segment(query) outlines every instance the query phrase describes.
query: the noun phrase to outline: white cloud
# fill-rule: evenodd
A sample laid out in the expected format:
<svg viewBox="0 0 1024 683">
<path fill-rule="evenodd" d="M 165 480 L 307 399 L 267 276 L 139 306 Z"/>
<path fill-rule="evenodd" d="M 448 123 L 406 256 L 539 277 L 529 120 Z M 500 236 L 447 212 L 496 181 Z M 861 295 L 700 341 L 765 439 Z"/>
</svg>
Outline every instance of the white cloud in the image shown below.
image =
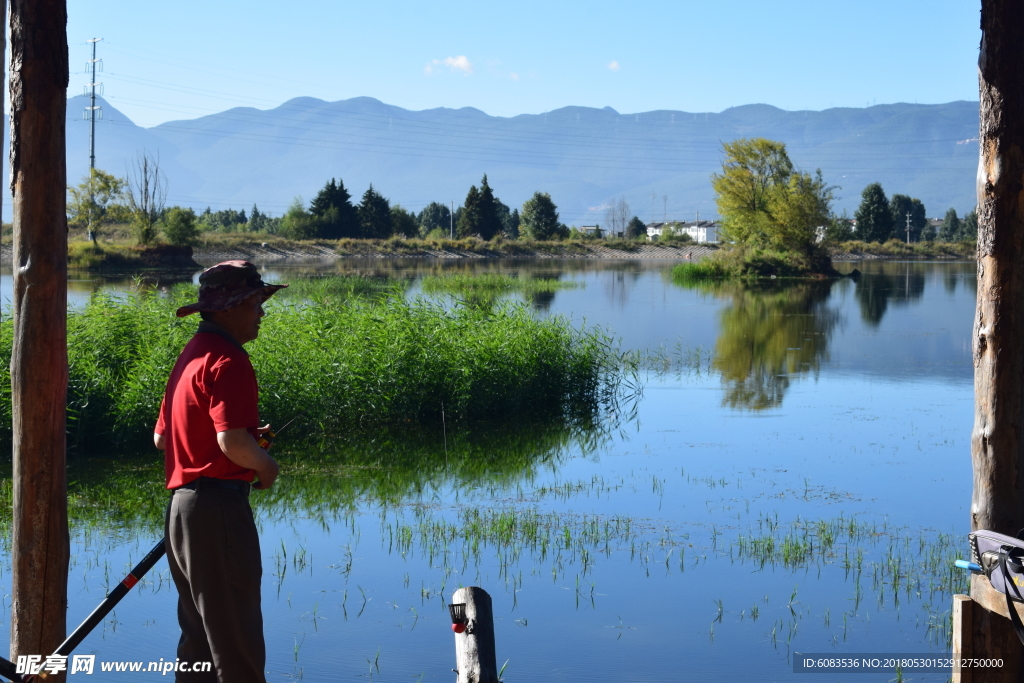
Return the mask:
<svg viewBox="0 0 1024 683">
<path fill-rule="evenodd" d="M 621 68 L 619 63 L 615 60 L 612 60 L 608 65 L 608 69 L 612 70 L 613 71 L 617 71 Z"/>
<path fill-rule="evenodd" d="M 518 74 L 514 72 L 510 73 L 510 78 L 514 81 L 519 81 L 520 78 Z"/>
<path fill-rule="evenodd" d="M 460 71 L 467 75 L 473 74 L 473 65 L 465 55 L 461 55 L 456 57 L 448 57 L 442 60 L 434 59 L 424 67 L 425 74 L 431 75 L 436 72 L 441 66 L 447 66 L 452 71 Z"/>
</svg>

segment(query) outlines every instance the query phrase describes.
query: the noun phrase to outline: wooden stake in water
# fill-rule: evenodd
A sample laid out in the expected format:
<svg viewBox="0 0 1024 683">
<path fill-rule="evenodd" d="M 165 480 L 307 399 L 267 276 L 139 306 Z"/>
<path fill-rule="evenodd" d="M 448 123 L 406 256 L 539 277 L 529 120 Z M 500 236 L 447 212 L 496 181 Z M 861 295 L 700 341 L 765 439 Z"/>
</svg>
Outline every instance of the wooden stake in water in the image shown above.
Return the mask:
<svg viewBox="0 0 1024 683">
<path fill-rule="evenodd" d="M 491 597 L 480 587 L 463 587 L 453 592 L 452 604 L 465 603 L 467 626 L 464 632 L 455 634 L 455 642 L 457 661 L 457 683 L 498 683 Z"/>
</svg>

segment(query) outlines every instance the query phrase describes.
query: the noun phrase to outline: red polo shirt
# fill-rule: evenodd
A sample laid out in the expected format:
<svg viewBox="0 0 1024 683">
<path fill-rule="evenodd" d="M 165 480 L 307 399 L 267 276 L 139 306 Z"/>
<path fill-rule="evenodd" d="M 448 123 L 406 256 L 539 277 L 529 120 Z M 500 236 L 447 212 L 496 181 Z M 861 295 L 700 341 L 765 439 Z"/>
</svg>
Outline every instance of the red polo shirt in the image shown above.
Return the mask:
<svg viewBox="0 0 1024 683">
<path fill-rule="evenodd" d="M 258 407 L 258 385 L 248 354 L 220 327 L 204 321 L 196 334 L 182 351 L 170 375 L 155 432 L 164 436 L 167 489 L 177 488 L 201 476 L 222 479 L 254 480 L 255 472 L 232 463 L 223 453 L 217 443 L 217 432 L 243 427 L 255 436 L 259 424 Z"/>
</svg>

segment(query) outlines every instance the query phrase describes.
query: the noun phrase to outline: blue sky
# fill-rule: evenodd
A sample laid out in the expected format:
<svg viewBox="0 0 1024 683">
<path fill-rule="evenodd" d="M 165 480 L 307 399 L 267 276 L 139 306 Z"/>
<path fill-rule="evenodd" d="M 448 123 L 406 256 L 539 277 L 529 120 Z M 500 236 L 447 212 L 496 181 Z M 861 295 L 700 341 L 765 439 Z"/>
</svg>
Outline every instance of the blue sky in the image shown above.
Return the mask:
<svg viewBox="0 0 1024 683">
<path fill-rule="evenodd" d="M 117 0 L 70 0 L 68 28 L 72 75 L 68 94 L 77 96 L 89 80 L 84 71 L 91 37 L 104 38 L 97 52 L 104 62 L 105 97 L 140 126 L 191 118 L 237 106 L 271 108 L 295 96 L 312 96 L 331 101 L 366 95 L 409 109 L 472 106 L 499 117 L 542 112 L 570 105 L 612 107 L 623 113 L 665 109 L 710 113 L 748 103 L 768 103 L 788 110 L 854 107 L 893 102 L 935 103 L 977 99 L 978 2 L 962 0 L 756 1 L 737 0 L 654 2 L 470 2 L 426 3 L 374 1 L 361 3 L 294 0 L 289 3 L 180 0 L 173 4 Z"/>
</svg>

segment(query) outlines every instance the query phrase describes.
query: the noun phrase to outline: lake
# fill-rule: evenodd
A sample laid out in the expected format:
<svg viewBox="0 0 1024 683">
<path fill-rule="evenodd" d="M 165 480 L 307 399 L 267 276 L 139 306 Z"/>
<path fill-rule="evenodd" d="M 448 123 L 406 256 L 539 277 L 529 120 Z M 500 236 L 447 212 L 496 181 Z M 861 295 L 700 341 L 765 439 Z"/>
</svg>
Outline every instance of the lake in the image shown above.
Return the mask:
<svg viewBox="0 0 1024 683">
<path fill-rule="evenodd" d="M 574 286 L 525 298 L 538 316 L 560 315 L 608 331 L 623 352 L 644 352 L 641 391 L 628 395 L 591 434 L 561 434 L 543 426 L 523 425 L 513 434 L 432 435 L 339 446 L 338 453 L 292 453 L 282 439 L 280 492 L 253 495 L 261 528 L 268 679 L 450 681 L 456 658 L 446 603 L 458 586 L 479 585 L 493 598 L 498 664 L 506 681 L 597 681 L 742 680 L 788 681 L 847 680 L 837 674 L 794 674 L 794 653 L 948 653 L 951 597 L 967 584 L 951 560 L 966 556 L 971 488 L 970 434 L 973 418 L 971 331 L 976 295 L 975 263 L 867 262 L 836 264 L 840 271 L 862 270 L 859 281 L 736 283 L 689 290 L 671 282 L 671 263 L 652 261 L 370 260 L 297 267 L 270 266 L 267 275 L 281 281 L 333 273 L 352 273 L 399 281 L 409 297 L 422 296 L 421 278 L 447 272 L 501 272 L 523 277 L 555 277 Z M 162 533 L 158 526 L 102 510 L 73 528 L 68 627 L 80 622 Z M 178 633 L 173 589 L 163 560 L 78 650 L 105 661 L 174 659 Z M 71 479 L 102 482 L 131 466 L 158 472 L 158 455 L 110 454 L 72 462 Z M 77 278 L 69 285 L 71 305 L 82 304 L 96 288 L 125 289 L 125 278 Z M 440 447 L 447 453 L 444 470 L 425 472 L 388 465 Z M 322 459 L 320 473 L 288 482 L 288 460 Z M 890 672 L 851 676 L 856 681 L 889 681 Z M 914 680 L 946 681 L 949 673 L 914 673 Z M 10 275 L 0 276 L 0 297 L 9 298 Z M 96 672 L 94 680 L 123 680 L 124 674 Z M 154 506 L 167 497 L 156 483 L 151 494 Z M 9 561 L 0 579 L 9 595 Z"/>
</svg>

